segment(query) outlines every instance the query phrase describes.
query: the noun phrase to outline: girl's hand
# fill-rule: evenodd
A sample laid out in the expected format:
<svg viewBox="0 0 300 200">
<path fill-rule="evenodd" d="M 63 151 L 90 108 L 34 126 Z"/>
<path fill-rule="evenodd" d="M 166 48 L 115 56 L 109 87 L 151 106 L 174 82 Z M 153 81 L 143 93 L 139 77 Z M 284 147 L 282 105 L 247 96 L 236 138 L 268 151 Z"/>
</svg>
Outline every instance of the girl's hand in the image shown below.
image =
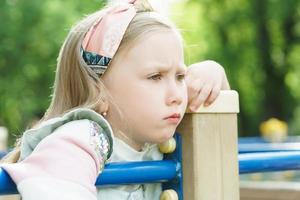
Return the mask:
<svg viewBox="0 0 300 200">
<path fill-rule="evenodd" d="M 214 61 L 209 60 L 201 62 L 190 65 L 187 69 L 186 78 L 185 78 L 187 86 L 188 92 L 188 108 L 192 111 L 196 111 L 203 102 L 205 107 L 209 105 L 219 96 L 220 90 L 229 90 L 230 88 L 224 69 L 221 65 Z"/>
</svg>

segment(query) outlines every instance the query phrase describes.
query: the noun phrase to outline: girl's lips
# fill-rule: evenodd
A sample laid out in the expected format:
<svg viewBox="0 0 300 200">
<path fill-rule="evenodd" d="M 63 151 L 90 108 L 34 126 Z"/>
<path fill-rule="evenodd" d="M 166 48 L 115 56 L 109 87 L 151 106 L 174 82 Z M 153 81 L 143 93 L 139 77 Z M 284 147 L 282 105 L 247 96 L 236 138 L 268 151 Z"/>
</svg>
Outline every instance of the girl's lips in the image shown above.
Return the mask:
<svg viewBox="0 0 300 200">
<path fill-rule="evenodd" d="M 175 113 L 171 115 L 165 118 L 165 119 L 172 118 L 179 118 L 179 120 L 181 116 L 180 113 Z"/>
<path fill-rule="evenodd" d="M 180 117 L 170 117 L 165 119 L 167 120 L 167 121 L 174 124 L 178 124 L 180 120 Z"/>
<path fill-rule="evenodd" d="M 178 124 L 180 121 L 181 117 L 180 113 L 175 113 L 165 118 L 165 120 L 166 120 L 171 123 L 174 124 Z"/>
</svg>

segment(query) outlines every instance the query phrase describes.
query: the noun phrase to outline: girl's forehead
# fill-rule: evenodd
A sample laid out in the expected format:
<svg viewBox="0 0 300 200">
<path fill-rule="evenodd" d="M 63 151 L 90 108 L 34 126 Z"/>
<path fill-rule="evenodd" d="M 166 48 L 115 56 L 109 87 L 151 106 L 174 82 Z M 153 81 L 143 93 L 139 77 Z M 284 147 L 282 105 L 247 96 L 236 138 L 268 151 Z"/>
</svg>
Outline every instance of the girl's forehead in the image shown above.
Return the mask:
<svg viewBox="0 0 300 200">
<path fill-rule="evenodd" d="M 183 68 L 185 67 L 184 62 L 183 47 L 181 38 L 176 34 L 172 31 L 165 31 L 151 34 L 147 34 L 147 36 L 143 37 L 137 41 L 127 53 L 127 56 L 124 57 L 130 65 L 134 68 L 145 71 L 149 70 L 150 71 L 155 68 L 161 70 L 169 70 L 167 69 L 174 66 Z"/>
</svg>

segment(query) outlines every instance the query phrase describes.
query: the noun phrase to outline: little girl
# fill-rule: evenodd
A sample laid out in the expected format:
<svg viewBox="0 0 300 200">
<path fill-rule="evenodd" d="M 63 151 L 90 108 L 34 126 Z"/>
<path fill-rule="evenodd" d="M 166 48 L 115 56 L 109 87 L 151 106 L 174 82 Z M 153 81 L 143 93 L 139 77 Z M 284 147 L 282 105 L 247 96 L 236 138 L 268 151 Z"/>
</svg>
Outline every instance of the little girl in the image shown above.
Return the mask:
<svg viewBox="0 0 300 200">
<path fill-rule="evenodd" d="M 174 25 L 164 17 L 154 11 L 146 1 L 132 0 L 121 4 L 107 6 L 103 9 L 88 16 L 73 27 L 66 39 L 59 54 L 53 95 L 51 104 L 40 123 L 24 133 L 19 146 L 5 159 L 15 163 L 7 163 L 0 165 L 12 177 L 23 200 L 52 200 L 56 199 L 89 200 L 103 199 L 118 200 L 138 199 L 153 200 L 159 199 L 161 188 L 160 184 L 127 185 L 122 186 L 95 188 L 96 179 L 103 169 L 105 163 L 111 162 L 126 161 L 160 160 L 162 156 L 158 149 L 156 144 L 161 143 L 172 137 L 187 108 L 188 103 L 195 109 L 205 101 L 207 105 L 214 100 L 221 89 L 230 89 L 223 68 L 211 61 L 195 64 L 189 68 L 185 81 L 186 68 L 184 62 L 182 39 Z"/>
</svg>

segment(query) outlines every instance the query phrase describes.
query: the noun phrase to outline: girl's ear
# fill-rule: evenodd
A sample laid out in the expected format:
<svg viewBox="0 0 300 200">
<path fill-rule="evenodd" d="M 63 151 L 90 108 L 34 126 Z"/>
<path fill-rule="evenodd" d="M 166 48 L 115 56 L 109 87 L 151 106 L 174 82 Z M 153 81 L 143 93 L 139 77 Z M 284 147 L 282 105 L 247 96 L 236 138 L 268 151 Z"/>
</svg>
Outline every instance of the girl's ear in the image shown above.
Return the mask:
<svg viewBox="0 0 300 200">
<path fill-rule="evenodd" d="M 102 97 L 98 104 L 98 105 L 95 109 L 95 111 L 105 117 L 107 115 L 109 108 L 109 103 L 107 99 Z"/>
</svg>

